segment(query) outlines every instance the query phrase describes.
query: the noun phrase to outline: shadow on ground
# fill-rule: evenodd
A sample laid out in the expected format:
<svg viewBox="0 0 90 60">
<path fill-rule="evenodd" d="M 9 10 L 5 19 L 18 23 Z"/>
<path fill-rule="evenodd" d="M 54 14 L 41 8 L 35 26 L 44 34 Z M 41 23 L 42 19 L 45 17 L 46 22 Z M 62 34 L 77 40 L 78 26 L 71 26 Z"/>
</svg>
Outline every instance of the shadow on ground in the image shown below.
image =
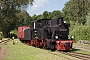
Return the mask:
<svg viewBox="0 0 90 60">
<path fill-rule="evenodd" d="M 78 49 L 72 48 L 71 52 L 79 51 L 81 49 Z"/>
</svg>

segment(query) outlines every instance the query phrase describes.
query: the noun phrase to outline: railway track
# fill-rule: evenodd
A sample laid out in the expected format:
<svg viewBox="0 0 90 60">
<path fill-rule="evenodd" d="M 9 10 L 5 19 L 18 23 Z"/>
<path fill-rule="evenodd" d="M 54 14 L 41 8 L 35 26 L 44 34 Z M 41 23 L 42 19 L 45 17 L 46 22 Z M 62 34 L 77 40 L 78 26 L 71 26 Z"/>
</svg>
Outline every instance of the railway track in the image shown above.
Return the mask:
<svg viewBox="0 0 90 60">
<path fill-rule="evenodd" d="M 90 55 L 88 54 L 79 53 L 75 52 L 62 52 L 58 51 L 58 53 L 53 53 L 51 52 L 49 53 L 57 56 L 59 56 L 68 60 L 73 60 L 70 58 L 65 56 L 61 56 L 59 53 L 70 56 L 76 58 L 80 59 L 81 60 L 90 60 Z"/>
<path fill-rule="evenodd" d="M 72 60 L 72 59 L 65 56 L 61 56 L 59 53 L 61 52 L 57 53 L 49 52 L 51 54 L 61 57 L 67 60 Z"/>
<path fill-rule="evenodd" d="M 68 53 L 62 52 L 62 54 L 68 55 L 82 60 L 90 60 L 90 55 L 81 53 L 73 52 Z"/>
</svg>

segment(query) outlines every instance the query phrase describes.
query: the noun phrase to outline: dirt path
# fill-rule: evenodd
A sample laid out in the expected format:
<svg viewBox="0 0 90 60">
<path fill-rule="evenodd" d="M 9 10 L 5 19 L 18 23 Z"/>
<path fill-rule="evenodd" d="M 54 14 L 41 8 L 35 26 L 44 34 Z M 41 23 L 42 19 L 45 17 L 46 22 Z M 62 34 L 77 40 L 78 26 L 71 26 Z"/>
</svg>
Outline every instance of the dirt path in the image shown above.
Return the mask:
<svg viewBox="0 0 90 60">
<path fill-rule="evenodd" d="M 2 45 L 0 51 L 0 60 L 4 60 L 4 59 L 6 55 L 7 49 L 3 46 L 5 45 Z"/>
</svg>

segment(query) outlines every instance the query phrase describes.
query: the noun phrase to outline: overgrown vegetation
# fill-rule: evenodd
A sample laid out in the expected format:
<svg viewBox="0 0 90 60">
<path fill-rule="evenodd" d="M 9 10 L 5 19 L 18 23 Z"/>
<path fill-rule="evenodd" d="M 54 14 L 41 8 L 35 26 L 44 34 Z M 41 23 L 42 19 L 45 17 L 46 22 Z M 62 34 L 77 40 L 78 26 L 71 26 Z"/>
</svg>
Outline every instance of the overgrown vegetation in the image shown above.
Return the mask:
<svg viewBox="0 0 90 60">
<path fill-rule="evenodd" d="M 3 37 L 1 31 L 0 34 L 0 39 L 1 41 Z"/>
<path fill-rule="evenodd" d="M 0 0 L 0 31 L 2 31 L 4 37 L 6 37 L 6 38 L 9 37 L 9 35 L 11 30 L 14 30 L 17 26 L 19 24 L 19 22 L 21 22 L 22 20 L 27 20 L 25 19 L 26 16 L 28 17 L 27 15 L 27 12 L 25 12 L 25 14 L 22 13 L 25 10 L 26 7 L 28 7 L 28 4 L 32 5 L 33 2 L 33 0 Z M 22 22 L 23 24 L 25 21 Z M 21 12 L 22 14 L 20 14 Z M 21 18 L 19 18 L 20 16 Z M 26 15 L 25 15 L 26 14 Z M 23 16 L 22 16 L 23 15 Z M 22 16 L 22 17 L 21 16 Z M 22 18 L 22 19 L 21 19 Z"/>
<path fill-rule="evenodd" d="M 78 1 L 73 0 L 69 0 L 65 5 L 65 6 L 62 11 L 64 19 L 71 21 L 70 22 L 70 35 L 74 35 L 76 41 L 81 40 L 89 40 L 90 42 L 90 11 L 89 13 L 90 9 L 90 1 L 88 0 L 76 0 Z"/>
<path fill-rule="evenodd" d="M 10 32 L 10 38 L 14 37 L 17 38 L 17 29 L 13 30 Z"/>
<path fill-rule="evenodd" d="M 90 18 L 89 20 L 90 16 L 90 13 L 88 13 L 88 15 L 86 17 L 86 21 L 85 25 L 81 24 L 80 24 L 77 22 L 75 23 L 71 21 L 70 24 L 71 22 L 70 31 L 70 35 L 74 35 L 75 37 L 75 39 L 76 41 L 81 40 L 86 40 L 90 41 L 90 23 L 89 25 L 90 21 Z"/>
</svg>

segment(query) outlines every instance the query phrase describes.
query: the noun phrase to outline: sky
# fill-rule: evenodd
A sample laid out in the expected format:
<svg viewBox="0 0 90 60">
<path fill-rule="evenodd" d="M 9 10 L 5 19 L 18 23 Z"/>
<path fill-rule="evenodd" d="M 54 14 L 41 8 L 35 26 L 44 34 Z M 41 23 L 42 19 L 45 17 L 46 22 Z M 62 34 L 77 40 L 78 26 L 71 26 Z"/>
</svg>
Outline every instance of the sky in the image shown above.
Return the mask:
<svg viewBox="0 0 90 60">
<path fill-rule="evenodd" d="M 35 1 L 31 7 L 30 5 L 27 9 L 27 13 L 28 11 L 29 15 L 33 16 L 34 14 L 38 15 L 43 13 L 45 11 L 51 12 L 55 10 L 60 10 L 61 11 L 64 6 L 65 3 L 69 1 L 70 0 L 33 0 Z"/>
</svg>

